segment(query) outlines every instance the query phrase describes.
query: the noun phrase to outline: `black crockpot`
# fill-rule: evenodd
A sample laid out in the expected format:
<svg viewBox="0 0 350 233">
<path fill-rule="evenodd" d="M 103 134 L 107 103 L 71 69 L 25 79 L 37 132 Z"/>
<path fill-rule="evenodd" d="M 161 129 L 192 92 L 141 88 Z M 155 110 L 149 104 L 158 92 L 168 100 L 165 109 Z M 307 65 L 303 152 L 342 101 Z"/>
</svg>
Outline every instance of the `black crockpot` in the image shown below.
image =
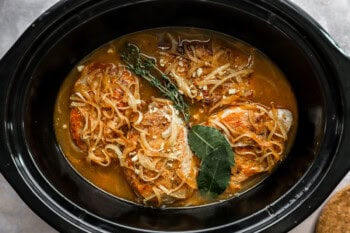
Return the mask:
<svg viewBox="0 0 350 233">
<path fill-rule="evenodd" d="M 332 40 L 315 21 L 291 3 L 285 1 L 261 0 L 105 0 L 98 1 L 90 0 L 66 1 L 60 2 L 47 11 L 30 26 L 0 62 L 0 104 L 0 166 L 1 172 L 22 198 L 37 214 L 54 227 L 63 232 L 126 232 L 130 231 L 151 232 L 165 231 L 218 232 L 285 232 L 303 220 L 323 202 L 350 167 L 350 60 L 337 47 Z M 145 29 L 170 26 L 183 26 L 210 29 L 233 36 L 249 43 L 269 56 L 287 76 L 297 97 L 299 116 L 298 132 L 292 149 L 284 162 L 263 182 L 256 187 L 236 198 L 212 205 L 189 208 L 156 209 L 137 205 L 116 198 L 94 187 L 72 169 L 65 159 L 56 141 L 53 130 L 53 109 L 58 90 L 64 79 L 77 62 L 100 45 L 125 34 Z"/>
</svg>

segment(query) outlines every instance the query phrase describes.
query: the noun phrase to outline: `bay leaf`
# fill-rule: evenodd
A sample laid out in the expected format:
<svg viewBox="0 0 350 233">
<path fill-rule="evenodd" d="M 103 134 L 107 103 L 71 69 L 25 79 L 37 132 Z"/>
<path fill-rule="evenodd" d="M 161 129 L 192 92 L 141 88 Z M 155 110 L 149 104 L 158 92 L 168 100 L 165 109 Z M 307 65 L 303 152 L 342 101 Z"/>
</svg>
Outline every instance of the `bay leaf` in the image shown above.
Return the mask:
<svg viewBox="0 0 350 233">
<path fill-rule="evenodd" d="M 227 187 L 228 186 L 231 174 L 231 167 L 227 159 L 226 153 L 226 149 L 224 145 L 222 145 L 212 151 L 206 158 L 207 159 L 202 160 L 201 166 L 198 175 L 197 180 L 197 184 L 200 191 L 210 196 L 215 196 L 224 192 Z"/>
<path fill-rule="evenodd" d="M 225 145 L 228 161 L 232 167 L 234 163 L 234 157 L 232 149 L 229 143 L 225 137 L 220 131 L 215 128 L 207 126 L 200 125 L 196 125 L 191 128 L 188 134 L 188 138 L 189 144 L 191 148 L 199 158 L 203 159 L 214 150 L 218 148 L 221 145 Z"/>
</svg>

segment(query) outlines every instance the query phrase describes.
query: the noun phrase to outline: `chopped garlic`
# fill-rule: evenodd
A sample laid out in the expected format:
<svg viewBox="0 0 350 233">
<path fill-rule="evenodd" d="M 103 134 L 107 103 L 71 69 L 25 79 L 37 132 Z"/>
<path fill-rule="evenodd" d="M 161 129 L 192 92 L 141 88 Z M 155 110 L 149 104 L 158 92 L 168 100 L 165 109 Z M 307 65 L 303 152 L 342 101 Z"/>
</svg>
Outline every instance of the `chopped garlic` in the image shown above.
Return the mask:
<svg viewBox="0 0 350 233">
<path fill-rule="evenodd" d="M 197 96 L 198 92 L 195 88 L 194 90 L 191 90 L 191 94 L 195 96 Z"/>
<path fill-rule="evenodd" d="M 207 89 L 207 85 L 204 85 L 202 89 L 206 91 Z"/>
<path fill-rule="evenodd" d="M 167 114 L 163 114 L 163 116 L 168 120 L 166 121 L 171 122 L 172 120 L 172 119 L 171 115 Z"/>
<path fill-rule="evenodd" d="M 135 156 L 131 158 L 131 160 L 132 162 L 136 162 L 138 160 L 138 156 L 136 154 Z"/>
<path fill-rule="evenodd" d="M 85 66 L 83 65 L 81 65 L 77 67 L 78 72 L 82 72 Z"/>
<path fill-rule="evenodd" d="M 202 75 L 203 71 L 204 70 L 200 67 L 201 68 L 198 68 L 196 72 L 198 78 L 199 77 Z"/>
<path fill-rule="evenodd" d="M 161 67 L 164 67 L 165 65 L 165 61 L 162 57 L 159 61 Z"/>
<path fill-rule="evenodd" d="M 114 53 L 114 50 L 110 48 L 110 49 L 107 50 L 107 53 L 112 54 Z"/>
<path fill-rule="evenodd" d="M 229 89 L 228 92 L 230 95 L 233 95 L 237 93 L 237 90 L 235 89 Z"/>
<path fill-rule="evenodd" d="M 178 67 L 178 72 L 184 72 L 185 70 L 185 68 L 184 67 L 180 67 L 179 69 Z"/>
<path fill-rule="evenodd" d="M 67 124 L 63 124 L 62 128 L 65 129 L 67 129 L 68 125 L 67 127 Z"/>
<path fill-rule="evenodd" d="M 150 113 L 154 113 L 158 111 L 158 108 L 156 107 L 150 107 L 149 111 Z"/>
</svg>

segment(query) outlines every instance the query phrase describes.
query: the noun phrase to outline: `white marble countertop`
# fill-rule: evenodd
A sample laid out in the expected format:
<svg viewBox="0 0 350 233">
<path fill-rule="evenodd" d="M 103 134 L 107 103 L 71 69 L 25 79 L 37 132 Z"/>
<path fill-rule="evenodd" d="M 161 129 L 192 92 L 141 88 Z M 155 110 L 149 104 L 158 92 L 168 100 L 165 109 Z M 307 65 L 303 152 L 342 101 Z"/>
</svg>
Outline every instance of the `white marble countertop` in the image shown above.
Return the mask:
<svg viewBox="0 0 350 233">
<path fill-rule="evenodd" d="M 25 29 L 42 13 L 58 1 L 56 0 L 0 0 L 0 59 Z M 57 232 L 30 210 L 14 191 L 0 173 L 0 232 L 9 233 L 52 233 Z M 350 0 L 291 0 L 298 5 L 318 21 L 324 28 L 337 42 L 342 49 L 348 54 L 350 54 Z M 323 205 L 321 205 L 315 212 L 300 224 L 290 231 L 290 233 L 310 233 L 314 232 L 314 227 Z M 350 171 L 340 183 L 334 191 L 335 192 L 344 186 L 350 184 Z"/>
</svg>

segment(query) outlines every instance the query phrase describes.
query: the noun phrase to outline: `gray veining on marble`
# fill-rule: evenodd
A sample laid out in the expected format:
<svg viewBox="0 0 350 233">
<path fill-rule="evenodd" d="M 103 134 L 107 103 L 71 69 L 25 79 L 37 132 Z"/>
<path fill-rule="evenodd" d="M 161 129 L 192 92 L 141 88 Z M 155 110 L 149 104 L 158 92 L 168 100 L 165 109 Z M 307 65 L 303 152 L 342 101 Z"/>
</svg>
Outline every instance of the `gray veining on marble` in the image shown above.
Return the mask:
<svg viewBox="0 0 350 233">
<path fill-rule="evenodd" d="M 342 49 L 348 54 L 350 54 L 350 0 L 293 0 L 292 2 L 296 3 L 315 19 L 335 40 Z"/>
<path fill-rule="evenodd" d="M 0 59 L 8 49 L 20 35 L 37 17 L 55 3 L 58 1 L 56 0 L 0 0 L 0 30 L 1 34 L 0 39 Z"/>
<path fill-rule="evenodd" d="M 0 59 L 25 29 L 43 12 L 53 5 L 58 0 L 0 0 Z M 55 231 L 28 208 L 25 203 L 21 200 L 4 178 L 0 174 L 0 233 L 54 233 Z M 293 2 L 302 8 L 318 21 L 324 28 L 337 42 L 342 49 L 348 54 L 350 54 L 350 0 L 293 0 Z M 289 233 L 312 233 L 318 215 L 321 209 L 321 207 L 316 211 Z M 349 173 L 338 186 L 336 190 L 350 183 L 350 173 Z"/>
<path fill-rule="evenodd" d="M 0 175 L 0 233 L 56 233 L 57 231 L 52 228 L 29 209 L 27 205 L 22 201 L 12 188 L 6 181 L 2 175 Z"/>
</svg>

